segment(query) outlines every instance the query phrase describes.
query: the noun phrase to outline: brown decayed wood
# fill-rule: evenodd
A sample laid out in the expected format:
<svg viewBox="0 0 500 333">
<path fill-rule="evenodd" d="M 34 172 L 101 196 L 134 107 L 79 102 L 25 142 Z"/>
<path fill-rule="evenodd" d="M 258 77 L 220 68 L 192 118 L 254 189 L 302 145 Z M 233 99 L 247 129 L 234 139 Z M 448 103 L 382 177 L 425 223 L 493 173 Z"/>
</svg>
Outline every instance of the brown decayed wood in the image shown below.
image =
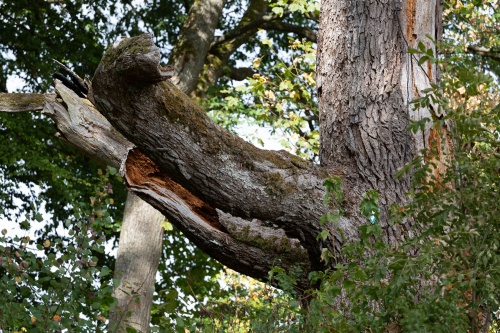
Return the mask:
<svg viewBox="0 0 500 333">
<path fill-rule="evenodd" d="M 414 34 L 414 28 L 416 17 L 416 1 L 418 0 L 408 0 L 407 3 L 406 9 L 407 21 L 407 40 L 410 45 L 413 45 L 413 43 L 417 37 L 419 37 Z"/>
<path fill-rule="evenodd" d="M 446 128 L 437 128 L 434 127 L 430 129 L 428 139 L 428 144 L 429 150 L 425 157 L 426 162 L 430 162 L 433 164 L 432 169 L 432 175 L 437 183 L 438 184 L 442 184 L 442 180 L 443 176 L 446 172 L 447 168 L 446 161 L 450 160 L 450 157 L 452 157 L 452 144 L 451 139 L 448 132 Z M 445 186 L 449 186 L 452 184 L 445 184 Z"/>
<path fill-rule="evenodd" d="M 159 168 L 152 160 L 135 148 L 130 151 L 126 163 L 126 171 L 125 178 L 130 185 L 145 186 L 153 189 L 155 188 L 147 185 L 149 183 L 155 183 L 161 188 L 167 188 L 183 200 L 191 209 L 195 213 L 204 221 L 215 229 L 225 232 L 225 229 L 219 221 L 216 210 L 208 204 L 197 197 L 180 185 L 174 181 L 163 172 Z"/>
</svg>

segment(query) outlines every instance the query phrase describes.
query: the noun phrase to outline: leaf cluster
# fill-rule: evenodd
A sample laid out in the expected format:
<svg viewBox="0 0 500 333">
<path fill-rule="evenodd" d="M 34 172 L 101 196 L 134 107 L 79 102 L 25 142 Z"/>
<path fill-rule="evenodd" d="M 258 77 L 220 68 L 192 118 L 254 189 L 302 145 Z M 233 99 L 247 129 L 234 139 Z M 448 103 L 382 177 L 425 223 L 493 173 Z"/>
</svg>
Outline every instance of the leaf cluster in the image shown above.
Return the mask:
<svg viewBox="0 0 500 333">
<path fill-rule="evenodd" d="M 67 234 L 52 233 L 43 238 L 32 239 L 28 236 L 22 237 L 16 236 L 10 237 L 7 229 L 3 229 L 0 239 L 0 291 L 3 296 L 0 312 L 0 330 L 5 331 L 16 331 L 45 332 L 58 331 L 66 329 L 75 332 L 101 331 L 105 328 L 106 316 L 114 301 L 112 297 L 113 285 L 111 270 L 103 261 L 106 243 L 110 236 L 116 234 L 108 208 L 114 204 L 112 187 L 108 179 L 117 171 L 111 169 L 106 173 L 100 172 L 94 194 L 88 201 L 74 203 L 72 216 L 65 221 Z M 37 212 L 31 220 L 25 221 L 28 231 L 35 220 L 39 222 L 44 218 Z"/>
<path fill-rule="evenodd" d="M 464 65 L 471 70 L 494 73 L 497 79 L 500 77 L 500 36 L 498 32 L 500 28 L 500 4 L 494 0 L 449 0 L 444 3 L 445 6 L 443 18 L 445 33 L 440 53 L 447 58 L 446 62 L 451 66 L 463 67 Z M 477 52 L 481 50 L 484 52 Z"/>
<path fill-rule="evenodd" d="M 271 134 L 278 134 L 283 137 L 281 144 L 298 155 L 312 160 L 317 159 L 319 150 L 319 121 L 317 101 L 315 90 L 315 61 L 316 53 L 315 46 L 312 42 L 290 38 L 285 52 L 279 51 L 280 47 L 271 39 L 261 38 L 262 54 L 253 60 L 253 68 L 255 72 L 244 84 L 222 90 L 219 95 L 209 100 L 206 107 L 211 110 L 214 120 L 225 126 L 234 128 L 243 123 L 266 127 L 270 129 Z"/>
</svg>

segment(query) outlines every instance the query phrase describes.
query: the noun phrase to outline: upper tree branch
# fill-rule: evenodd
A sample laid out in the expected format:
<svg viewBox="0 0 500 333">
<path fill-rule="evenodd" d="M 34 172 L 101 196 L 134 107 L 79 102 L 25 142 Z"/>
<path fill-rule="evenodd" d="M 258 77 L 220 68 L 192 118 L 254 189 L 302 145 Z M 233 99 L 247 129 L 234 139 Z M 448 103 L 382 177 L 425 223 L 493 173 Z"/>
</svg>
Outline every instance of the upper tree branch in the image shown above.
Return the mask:
<svg viewBox="0 0 500 333">
<path fill-rule="evenodd" d="M 248 8 L 238 26 L 229 33 L 217 39 L 212 45 L 211 49 L 221 49 L 225 50 L 231 43 L 236 45 L 231 46 L 231 50 L 237 49 L 243 42 L 247 40 L 249 35 L 253 35 L 260 28 L 265 24 L 280 19 L 279 15 L 273 14 L 268 14 L 264 15 L 265 11 L 263 13 L 260 7 L 259 10 L 255 10 L 251 7 Z M 252 3 L 258 2 L 257 0 Z M 265 9 L 267 6 L 263 6 Z"/>
<path fill-rule="evenodd" d="M 290 32 L 296 34 L 299 38 L 304 38 L 312 42 L 317 42 L 317 37 L 316 32 L 310 29 L 303 27 L 284 22 L 278 21 L 269 22 L 265 23 L 262 27 L 268 30 L 275 30 L 285 32 Z"/>
<path fill-rule="evenodd" d="M 197 90 L 198 96 L 215 84 L 220 77 L 224 74 L 224 67 L 228 65 L 229 57 L 257 31 L 262 22 L 263 17 L 267 17 L 267 20 L 275 19 L 276 15 L 266 15 L 268 4 L 266 0 L 251 0 L 248 7 L 236 28 L 230 33 L 217 39 L 210 47 L 208 55 L 205 64 L 198 81 L 198 88 Z"/>
<path fill-rule="evenodd" d="M 467 45 L 467 50 L 471 53 L 485 57 L 499 61 L 500 61 L 500 53 L 498 52 L 493 51 L 489 48 L 479 46 L 475 46 L 469 45 L 468 47 Z"/>
<path fill-rule="evenodd" d="M 224 67 L 232 67 L 229 63 L 229 59 L 234 52 L 256 34 L 258 30 L 264 28 L 270 30 L 275 30 L 294 33 L 303 38 L 316 41 L 316 35 L 314 31 L 306 28 L 282 22 L 283 18 L 291 14 L 287 11 L 281 17 L 273 13 L 268 13 L 268 2 L 264 0 L 251 0 L 248 7 L 236 28 L 227 33 L 213 42 L 210 48 L 205 67 L 200 77 L 199 84 L 199 90 L 202 92 L 216 83 L 219 78 L 224 75 Z M 318 19 L 314 15 L 310 15 L 311 20 Z M 239 80 L 242 76 L 235 76 Z"/>
<path fill-rule="evenodd" d="M 241 42 L 248 39 L 248 34 L 253 34 L 262 28 L 269 30 L 274 30 L 295 33 L 301 38 L 305 38 L 313 42 L 316 42 L 316 32 L 310 29 L 292 24 L 283 22 L 282 19 L 291 13 L 285 12 L 282 17 L 274 13 L 266 14 L 261 11 L 252 11 L 250 7 L 243 17 L 238 26 L 229 33 L 221 37 L 214 42 L 211 49 L 227 49 L 227 44 L 233 44 L 236 40 L 236 45 L 230 49 L 236 49 L 242 44 Z M 268 6 L 263 6 L 261 7 L 265 8 Z"/>
<path fill-rule="evenodd" d="M 254 69 L 246 67 L 231 67 L 231 71 L 229 75 L 232 80 L 241 81 L 242 81 L 250 77 L 255 73 Z"/>
<path fill-rule="evenodd" d="M 226 0 L 205 0 L 203 1 L 195 1 L 188 12 L 188 16 L 182 28 L 178 41 L 173 50 L 169 63 L 175 67 L 176 74 L 172 80 L 183 92 L 187 94 L 191 93 L 196 86 L 197 81 L 206 59 L 207 54 L 214 37 L 214 32 L 221 15 Z"/>
</svg>

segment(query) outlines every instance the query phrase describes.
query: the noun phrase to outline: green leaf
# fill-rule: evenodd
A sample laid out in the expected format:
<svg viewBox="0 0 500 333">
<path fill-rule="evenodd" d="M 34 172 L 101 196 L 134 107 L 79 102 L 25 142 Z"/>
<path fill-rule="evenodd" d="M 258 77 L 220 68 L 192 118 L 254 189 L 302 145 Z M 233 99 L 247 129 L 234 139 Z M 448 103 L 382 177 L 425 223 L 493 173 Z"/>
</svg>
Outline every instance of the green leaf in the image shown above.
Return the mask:
<svg viewBox="0 0 500 333">
<path fill-rule="evenodd" d="M 276 6 L 272 8 L 272 12 L 276 14 L 280 17 L 282 17 L 282 16 L 284 12 L 284 11 L 283 7 L 280 7 Z"/>
<path fill-rule="evenodd" d="M 360 267 L 357 269 L 356 269 L 352 272 L 351 273 L 354 278 L 359 280 L 364 281 L 367 279 L 367 276 L 364 270 Z"/>
<path fill-rule="evenodd" d="M 274 46 L 273 45 L 273 42 L 272 41 L 268 39 L 265 39 L 261 41 L 261 43 L 270 47 Z"/>
<path fill-rule="evenodd" d="M 349 279 L 344 279 L 342 282 L 342 284 L 344 287 L 346 291 L 348 291 L 352 290 L 356 287 L 356 283 L 353 280 Z"/>
<path fill-rule="evenodd" d="M 424 63 L 428 60 L 429 60 L 429 57 L 427 55 L 423 55 L 418 61 L 418 65 L 422 65 Z"/>
<path fill-rule="evenodd" d="M 176 324 L 178 327 L 183 328 L 185 327 L 185 323 L 182 317 L 178 316 L 177 318 L 176 316 Z"/>
<path fill-rule="evenodd" d="M 109 166 L 107 167 L 109 174 L 113 176 L 117 174 L 117 169 L 113 167 Z"/>
<path fill-rule="evenodd" d="M 330 251 L 326 248 L 323 248 L 321 252 L 321 256 L 320 257 L 323 262 L 328 263 L 329 263 L 330 259 L 334 257 Z"/>
<path fill-rule="evenodd" d="M 281 82 L 279 86 L 279 90 L 291 90 L 293 89 L 293 85 L 290 80 L 285 80 Z"/>
<path fill-rule="evenodd" d="M 172 225 L 169 221 L 166 220 L 161 222 L 161 225 L 165 231 L 171 231 L 173 230 L 173 226 Z"/>
<path fill-rule="evenodd" d="M 420 41 L 419 40 L 418 47 L 418 48 L 420 52 L 424 53 L 426 52 L 426 48 L 424 44 Z"/>
<path fill-rule="evenodd" d="M 102 267 L 101 272 L 100 270 L 99 276 L 102 277 L 109 275 L 111 271 L 110 270 L 107 266 L 103 266 L 105 267 Z"/>
<path fill-rule="evenodd" d="M 292 13 L 293 12 L 299 11 L 304 12 L 305 8 L 302 6 L 296 3 L 292 3 L 289 7 L 289 9 Z"/>
<path fill-rule="evenodd" d="M 330 232 L 328 230 L 324 229 L 323 229 L 317 237 L 318 237 L 318 239 L 326 240 L 330 235 Z"/>
</svg>

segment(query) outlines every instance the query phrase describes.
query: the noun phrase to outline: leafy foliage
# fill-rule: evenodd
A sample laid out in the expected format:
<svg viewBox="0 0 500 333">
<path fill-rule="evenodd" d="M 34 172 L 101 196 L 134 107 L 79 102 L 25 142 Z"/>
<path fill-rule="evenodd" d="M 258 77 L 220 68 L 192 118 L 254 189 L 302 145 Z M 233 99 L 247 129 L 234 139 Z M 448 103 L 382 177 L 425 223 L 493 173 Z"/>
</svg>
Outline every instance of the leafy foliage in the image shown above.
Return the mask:
<svg viewBox="0 0 500 333">
<path fill-rule="evenodd" d="M 67 203 L 84 200 L 94 194 L 97 179 L 93 176 L 97 173 L 99 165 L 50 135 L 54 132 L 54 125 L 42 116 L 28 113 L 18 114 L 0 113 L 0 143 L 2 150 L 0 157 L 0 178 L 2 186 L 0 197 L 3 209 L 0 213 L 10 218 L 20 218 L 25 214 L 31 214 L 38 207 L 44 206 L 45 210 L 53 216 L 54 227 L 59 227 L 72 212 L 72 208 Z M 117 202 L 123 202 L 125 195 L 124 186 L 113 178 L 112 180 Z M 22 191 L 23 186 L 33 189 L 38 187 L 40 194 L 34 195 L 30 192 Z M 116 205 L 110 208 L 114 216 L 122 211 L 122 206 Z M 19 132 L 27 135 L 19 136 Z"/>
<path fill-rule="evenodd" d="M 443 20 L 445 29 L 445 38 L 443 46 L 443 52 L 451 64 L 456 64 L 460 67 L 469 68 L 473 68 L 482 72 L 490 71 L 498 77 L 500 74 L 500 37 L 498 33 L 500 26 L 500 4 L 494 0 L 450 0 L 445 2 L 445 7 Z M 479 53 L 470 47 L 476 47 L 486 52 L 484 53 Z"/>
<path fill-rule="evenodd" d="M 32 239 L 28 237 L 10 236 L 7 229 L 3 229 L 0 239 L 0 291 L 3 296 L 0 312 L 0 330 L 7 331 L 15 330 L 20 331 L 29 329 L 30 332 L 46 332 L 67 329 L 74 332 L 102 331 L 106 320 L 105 316 L 114 300 L 111 295 L 113 290 L 112 270 L 102 262 L 107 236 L 115 232 L 108 208 L 114 204 L 112 186 L 109 180 L 110 175 L 101 171 L 98 177 L 94 195 L 86 202 L 73 203 L 73 216 L 64 222 L 68 231 L 66 235 L 52 233 L 43 238 Z M 42 216 L 38 213 L 24 223 L 28 232 L 32 221 L 42 221 Z"/>
<path fill-rule="evenodd" d="M 101 29 L 107 18 L 104 6 L 106 5 L 106 1 L 94 1 L 88 4 L 81 1 L 64 2 L 34 1 L 22 1 L 9 1 L 0 3 L 0 29 L 2 33 L 0 37 L 0 63 L 1 67 L 0 76 L 0 91 L 6 91 L 6 81 L 8 76 L 12 74 L 18 74 L 27 82 L 27 86 L 36 91 L 47 91 L 50 86 L 50 77 L 55 68 L 52 58 L 64 61 L 70 61 L 80 73 L 90 73 L 98 63 L 104 50 L 103 40 L 106 33 L 106 29 Z M 84 10 L 88 15 L 81 15 Z M 78 32 L 76 35 L 70 32 Z"/>
<path fill-rule="evenodd" d="M 289 43 L 285 53 L 279 49 L 271 39 L 263 38 L 261 42 L 263 53 L 253 61 L 253 67 L 256 72 L 253 76 L 248 78 L 246 84 L 230 87 L 218 92 L 224 94 L 212 98 L 207 104 L 207 108 L 212 110 L 213 118 L 221 124 L 231 127 L 244 123 L 270 128 L 272 134 L 278 134 L 284 137 L 281 144 L 298 155 L 308 159 L 317 159 L 319 150 L 319 121 L 317 101 L 315 93 L 315 58 L 316 54 L 315 45 L 309 41 L 289 38 Z M 230 113 L 225 112 L 226 109 L 231 109 Z"/>
</svg>

